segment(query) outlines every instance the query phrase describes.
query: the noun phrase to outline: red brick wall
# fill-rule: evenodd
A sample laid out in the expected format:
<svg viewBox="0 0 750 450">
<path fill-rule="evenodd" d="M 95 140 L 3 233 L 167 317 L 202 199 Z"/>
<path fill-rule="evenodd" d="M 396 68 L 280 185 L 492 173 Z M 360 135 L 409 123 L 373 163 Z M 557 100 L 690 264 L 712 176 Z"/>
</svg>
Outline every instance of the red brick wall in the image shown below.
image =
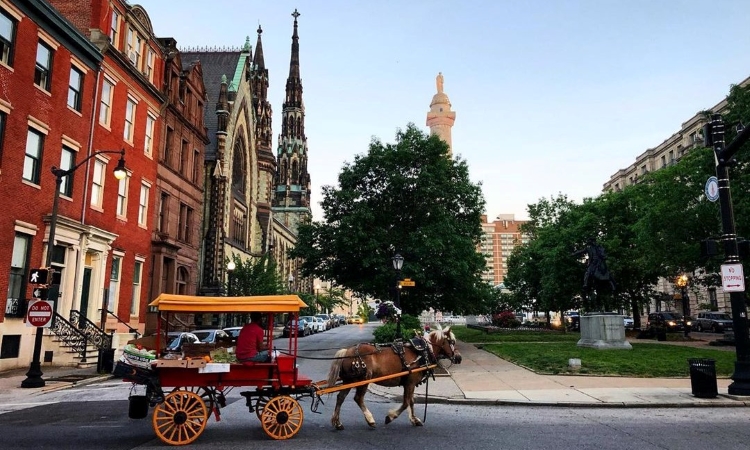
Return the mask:
<svg viewBox="0 0 750 450">
<path fill-rule="evenodd" d="M 0 256 L 0 292 L 7 293 L 16 219 L 38 228 L 31 244 L 31 268 L 44 266 L 43 256 L 45 227 L 43 218 L 51 213 L 56 179 L 50 172 L 51 167 L 60 165 L 62 138 L 63 134 L 81 145 L 77 160 L 82 160 L 87 150 L 96 74 L 92 68 L 85 74 L 82 99 L 82 113 L 77 113 L 67 107 L 68 82 L 71 65 L 71 54 L 62 44 L 54 53 L 50 93 L 45 93 L 34 85 L 34 73 L 37 45 L 39 38 L 38 26 L 26 17 L 18 23 L 12 70 L 0 63 L 0 100 L 11 108 L 7 118 L 2 144 L 2 158 L 0 162 Z M 41 177 L 38 187 L 22 181 L 22 177 L 29 120 L 30 115 L 47 126 L 49 130 L 45 138 L 41 163 Z M 77 219 L 81 218 L 81 200 L 83 196 L 85 174 L 82 170 L 75 174 L 72 200 L 61 197 L 59 204 L 59 215 Z M 0 321 L 4 320 L 6 296 L 2 295 L 0 299 Z"/>
</svg>

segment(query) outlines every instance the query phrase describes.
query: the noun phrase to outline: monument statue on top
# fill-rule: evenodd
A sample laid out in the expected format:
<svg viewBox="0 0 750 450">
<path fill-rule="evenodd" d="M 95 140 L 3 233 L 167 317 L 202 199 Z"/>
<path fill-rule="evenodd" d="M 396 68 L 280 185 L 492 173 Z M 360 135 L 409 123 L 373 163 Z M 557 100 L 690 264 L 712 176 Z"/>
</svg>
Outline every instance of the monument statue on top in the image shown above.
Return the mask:
<svg viewBox="0 0 750 450">
<path fill-rule="evenodd" d="M 444 85 L 444 80 L 443 76 L 441 72 L 440 71 L 436 78 L 436 82 L 437 90 L 438 93 L 443 93 Z"/>
<path fill-rule="evenodd" d="M 606 263 L 606 254 L 602 246 L 597 244 L 594 238 L 588 238 L 586 247 L 573 253 L 573 256 L 578 256 L 586 254 L 588 259 L 586 272 L 584 276 L 584 281 L 583 285 L 584 291 L 590 291 L 596 289 L 598 282 L 607 282 L 613 292 L 616 288 L 614 279 L 608 269 Z"/>
</svg>

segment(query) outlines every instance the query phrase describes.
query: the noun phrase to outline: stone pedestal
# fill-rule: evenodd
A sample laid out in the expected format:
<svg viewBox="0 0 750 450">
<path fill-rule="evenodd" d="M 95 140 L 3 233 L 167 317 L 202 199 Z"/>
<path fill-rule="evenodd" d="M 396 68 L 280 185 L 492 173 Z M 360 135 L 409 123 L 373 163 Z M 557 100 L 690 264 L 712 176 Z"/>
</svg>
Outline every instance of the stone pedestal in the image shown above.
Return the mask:
<svg viewBox="0 0 750 450">
<path fill-rule="evenodd" d="M 580 317 L 580 325 L 581 337 L 576 346 L 583 347 L 588 347 L 598 349 L 632 349 L 631 344 L 625 340 L 625 332 L 623 316 L 619 315 L 585 315 Z"/>
</svg>

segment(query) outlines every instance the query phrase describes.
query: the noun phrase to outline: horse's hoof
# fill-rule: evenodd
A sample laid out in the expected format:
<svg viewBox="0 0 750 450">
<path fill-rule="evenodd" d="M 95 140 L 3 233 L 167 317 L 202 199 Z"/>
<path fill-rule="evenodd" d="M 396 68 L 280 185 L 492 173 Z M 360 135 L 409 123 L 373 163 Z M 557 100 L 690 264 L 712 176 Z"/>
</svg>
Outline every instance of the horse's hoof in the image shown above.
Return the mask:
<svg viewBox="0 0 750 450">
<path fill-rule="evenodd" d="M 376 423 L 374 422 L 368 422 L 369 427 L 372 428 L 376 428 Z"/>
<path fill-rule="evenodd" d="M 386 416 L 385 420 L 385 424 L 388 425 L 391 421 L 392 423 L 392 420 L 390 416 Z"/>
<path fill-rule="evenodd" d="M 344 428 L 343 424 L 339 424 L 335 426 L 335 429 L 338 430 L 344 430 Z"/>
<path fill-rule="evenodd" d="M 424 425 L 423 424 L 420 420 L 418 420 L 414 422 L 413 425 L 416 426 L 420 427 Z"/>
</svg>

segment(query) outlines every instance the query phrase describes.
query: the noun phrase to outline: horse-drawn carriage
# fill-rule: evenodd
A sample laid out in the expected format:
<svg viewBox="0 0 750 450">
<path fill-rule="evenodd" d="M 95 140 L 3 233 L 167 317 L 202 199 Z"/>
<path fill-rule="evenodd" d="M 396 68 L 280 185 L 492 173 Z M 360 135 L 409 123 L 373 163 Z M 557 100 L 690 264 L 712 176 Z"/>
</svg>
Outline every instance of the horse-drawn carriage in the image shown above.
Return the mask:
<svg viewBox="0 0 750 450">
<path fill-rule="evenodd" d="M 373 382 L 389 386 L 404 385 L 404 399 L 400 408 L 389 411 L 386 424 L 408 408 L 413 425 L 422 425 L 413 412 L 413 390 L 435 366 L 436 357 L 445 357 L 460 361 L 452 333 L 448 330 L 433 332 L 423 346 L 399 343 L 392 351 L 386 351 L 372 344 L 361 344 L 338 352 L 333 360 L 328 380 L 316 382 L 299 372 L 297 337 L 294 330 L 288 338 L 288 346 L 282 351 L 274 350 L 272 361 L 236 363 L 215 362 L 208 358 L 183 358 L 167 352 L 159 337 L 163 336 L 162 324 L 169 324 L 172 314 L 239 314 L 262 313 L 265 317 L 263 327 L 268 348 L 273 349 L 275 315 L 284 313 L 295 319 L 306 304 L 296 295 L 233 297 L 205 297 L 162 294 L 149 305 L 159 311 L 155 358 L 148 369 L 118 363 L 115 373 L 126 381 L 145 386 L 147 395 L 131 397 L 130 414 L 132 418 L 146 418 L 149 406 L 153 407 L 152 422 L 154 432 L 164 442 L 171 445 L 188 445 L 200 436 L 211 414 L 219 421 L 221 408 L 226 405 L 226 397 L 234 387 L 250 388 L 241 393 L 249 410 L 257 415 L 266 434 L 273 439 L 289 439 L 298 433 L 305 418 L 299 399 L 311 397 L 313 411 L 318 407 L 321 395 L 339 391 L 332 424 L 338 429 L 344 429 L 338 417 L 341 404 L 351 388 L 357 388 L 355 400 L 361 407 L 369 425 L 374 427 L 374 421 L 363 401 L 368 384 Z"/>
</svg>

